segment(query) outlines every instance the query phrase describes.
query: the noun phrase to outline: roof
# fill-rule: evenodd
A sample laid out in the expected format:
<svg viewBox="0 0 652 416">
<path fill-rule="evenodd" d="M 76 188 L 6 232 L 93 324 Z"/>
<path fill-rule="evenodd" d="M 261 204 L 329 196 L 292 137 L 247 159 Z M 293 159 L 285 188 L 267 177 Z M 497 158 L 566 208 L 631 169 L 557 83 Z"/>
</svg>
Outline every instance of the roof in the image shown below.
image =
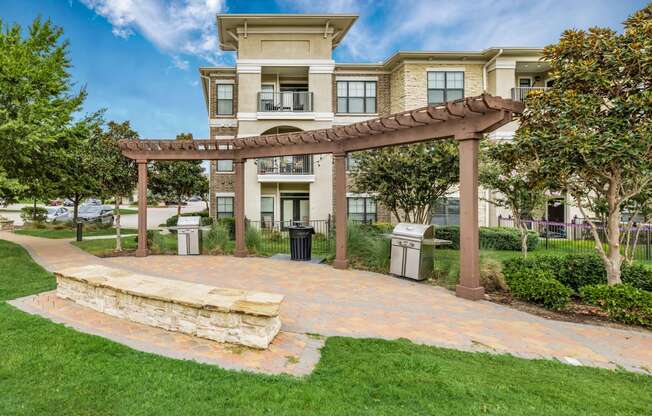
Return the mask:
<svg viewBox="0 0 652 416">
<path fill-rule="evenodd" d="M 251 27 L 279 27 L 290 28 L 309 27 L 332 28 L 333 32 L 333 49 L 339 44 L 358 17 L 358 15 L 348 14 L 217 14 L 217 26 L 219 43 L 222 50 L 229 51 L 233 51 L 237 50 L 237 41 L 235 38 L 238 28 Z"/>
</svg>

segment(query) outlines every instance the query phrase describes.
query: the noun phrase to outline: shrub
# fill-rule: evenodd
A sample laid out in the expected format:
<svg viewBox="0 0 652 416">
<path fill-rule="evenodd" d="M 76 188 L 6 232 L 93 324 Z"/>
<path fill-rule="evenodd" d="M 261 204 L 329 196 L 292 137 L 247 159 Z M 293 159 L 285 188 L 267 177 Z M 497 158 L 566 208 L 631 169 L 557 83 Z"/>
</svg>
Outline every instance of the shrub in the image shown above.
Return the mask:
<svg viewBox="0 0 652 416">
<path fill-rule="evenodd" d="M 153 245 L 154 237 L 156 233 L 155 230 L 147 230 L 147 246 L 151 248 Z M 136 245 L 138 245 L 138 241 L 139 239 L 137 234 L 134 238 Z"/>
<path fill-rule="evenodd" d="M 251 252 L 256 253 L 260 251 L 261 241 L 261 235 L 260 231 L 256 228 L 252 227 L 247 227 L 245 234 L 245 241 L 247 249 Z"/>
<path fill-rule="evenodd" d="M 623 264 L 621 270 L 621 278 L 623 283 L 631 285 L 636 288 L 652 292 L 652 269 L 648 268 L 641 264 L 635 263 L 631 265 L 627 264 Z"/>
<path fill-rule="evenodd" d="M 549 309 L 557 310 L 562 309 L 567 305 L 573 292 L 571 289 L 565 286 L 553 277 L 551 273 L 540 270 L 524 268 L 516 272 L 504 272 L 505 277 L 512 295 L 518 299 L 534 303 L 539 304 Z"/>
<path fill-rule="evenodd" d="M 389 266 L 391 243 L 389 239 L 385 238 L 374 229 L 368 225 L 349 222 L 347 230 L 347 256 L 354 266 L 365 269 L 381 272 L 388 272 Z M 335 243 L 331 247 L 334 250 Z"/>
<path fill-rule="evenodd" d="M 485 289 L 487 293 L 506 291 L 508 288 L 503 275 L 501 264 L 500 262 L 492 259 L 481 259 L 480 268 L 480 283 Z"/>
<path fill-rule="evenodd" d="M 480 246 L 483 248 L 497 250 L 508 250 L 521 251 L 521 238 L 520 233 L 517 229 L 500 227 L 480 227 L 479 238 L 480 236 Z M 459 226 L 437 226 L 435 229 L 435 237 L 439 239 L 448 240 L 452 242 L 450 248 L 459 249 Z M 528 232 L 527 241 L 528 251 L 536 249 L 539 243 L 539 236 L 534 232 Z"/>
<path fill-rule="evenodd" d="M 29 206 L 21 208 L 20 218 L 25 222 L 34 222 L 38 223 L 45 222 L 47 218 L 47 209 L 40 207 Z"/>
<path fill-rule="evenodd" d="M 628 284 L 623 284 L 611 286 L 601 284 L 582 287 L 580 293 L 581 299 L 585 302 L 599 307 L 608 313 L 611 318 L 618 321 L 629 324 L 636 324 L 652 328 L 652 293 L 644 290 L 638 289 Z"/>
<path fill-rule="evenodd" d="M 270 242 L 277 243 L 283 241 L 283 235 L 279 230 L 275 229 L 272 229 L 266 232 L 267 236 L 267 238 Z M 316 234 L 315 237 L 316 237 L 321 234 Z"/>
<path fill-rule="evenodd" d="M 204 241 L 204 248 L 207 252 L 212 253 L 216 252 L 221 253 L 226 253 L 228 249 L 229 237 L 229 232 L 227 228 L 223 225 L 218 223 L 214 223 L 211 228 L 208 232 Z"/>
<path fill-rule="evenodd" d="M 234 238 L 235 240 L 235 218 L 233 217 L 227 217 L 225 218 L 220 218 L 216 221 L 222 225 L 226 227 L 226 228 L 229 232 L 229 238 L 233 240 Z"/>
</svg>

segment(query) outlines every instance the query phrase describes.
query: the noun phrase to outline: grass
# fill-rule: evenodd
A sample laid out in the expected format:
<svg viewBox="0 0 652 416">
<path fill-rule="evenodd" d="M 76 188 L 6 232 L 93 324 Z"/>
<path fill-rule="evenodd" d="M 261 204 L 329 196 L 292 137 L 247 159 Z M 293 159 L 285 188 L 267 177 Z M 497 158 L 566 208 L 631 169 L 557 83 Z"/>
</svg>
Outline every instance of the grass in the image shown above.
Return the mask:
<svg viewBox="0 0 652 416">
<path fill-rule="evenodd" d="M 89 253 L 99 257 L 111 256 L 114 252 L 116 242 L 115 239 L 96 239 L 94 240 L 73 241 L 72 244 Z M 151 245 L 150 250 L 152 254 L 177 254 L 177 236 L 170 234 L 162 235 L 156 231 L 154 239 L 154 244 Z M 127 237 L 122 240 L 124 250 L 128 252 L 133 251 L 137 248 L 136 236 Z M 137 233 L 136 229 L 133 233 Z"/>
<path fill-rule="evenodd" d="M 76 230 L 67 228 L 61 229 L 55 229 L 47 228 L 43 229 L 31 228 L 23 228 L 21 229 L 16 229 L 14 233 L 18 234 L 44 238 L 56 239 L 75 238 L 76 234 Z M 102 236 L 115 235 L 115 228 L 111 227 L 109 228 L 98 228 L 89 230 L 84 228 L 83 232 L 83 236 Z M 137 229 L 121 228 L 121 234 L 137 234 Z"/>
<path fill-rule="evenodd" d="M 120 215 L 124 215 L 137 214 L 138 212 L 138 210 L 137 209 L 127 208 L 121 208 L 119 209 Z M 117 213 L 115 209 L 114 208 L 113 212 L 115 215 Z"/>
<path fill-rule="evenodd" d="M 59 415 L 103 414 L 122 415 L 149 414 L 300 415 L 412 415 L 416 414 L 457 415 L 489 414 L 494 415 L 639 415 L 652 413 L 652 377 L 631 373 L 570 366 L 551 361 L 518 359 L 510 356 L 462 352 L 413 344 L 406 340 L 390 341 L 334 337 L 327 340 L 321 359 L 314 373 L 304 378 L 269 376 L 224 370 L 214 366 L 167 358 L 140 352 L 96 336 L 84 334 L 42 318 L 21 312 L 1 301 L 53 288 L 53 276 L 32 261 L 23 249 L 11 243 L 0 241 L 0 345 L 0 414 L 40 415 L 55 412 Z"/>
</svg>

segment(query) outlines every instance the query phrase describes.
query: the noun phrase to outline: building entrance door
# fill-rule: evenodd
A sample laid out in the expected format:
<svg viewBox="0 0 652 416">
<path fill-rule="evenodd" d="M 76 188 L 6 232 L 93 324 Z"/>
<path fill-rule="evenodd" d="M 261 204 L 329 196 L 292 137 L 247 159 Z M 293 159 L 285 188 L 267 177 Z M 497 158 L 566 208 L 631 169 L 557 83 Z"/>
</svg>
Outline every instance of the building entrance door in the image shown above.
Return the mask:
<svg viewBox="0 0 652 416">
<path fill-rule="evenodd" d="M 283 222 L 283 226 L 286 227 L 296 222 L 308 223 L 309 219 L 309 198 L 308 194 L 295 194 L 291 195 L 281 195 L 281 217 Z"/>
<path fill-rule="evenodd" d="M 565 221 L 565 204 L 563 198 L 557 198 L 548 200 L 547 211 L 547 220 L 551 222 L 564 223 Z"/>
</svg>

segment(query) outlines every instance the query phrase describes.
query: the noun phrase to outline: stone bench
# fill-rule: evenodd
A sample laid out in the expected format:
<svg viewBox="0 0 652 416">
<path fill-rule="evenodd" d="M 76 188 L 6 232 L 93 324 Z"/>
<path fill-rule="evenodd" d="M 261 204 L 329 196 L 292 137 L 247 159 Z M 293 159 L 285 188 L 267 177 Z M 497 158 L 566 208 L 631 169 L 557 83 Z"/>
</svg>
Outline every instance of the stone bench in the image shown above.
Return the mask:
<svg viewBox="0 0 652 416">
<path fill-rule="evenodd" d="M 281 328 L 279 313 L 283 296 L 277 294 L 221 288 L 200 284 L 160 278 L 102 266 L 84 266 L 71 268 L 55 272 L 58 296 L 109 315 L 156 327 L 222 342 L 238 344 L 261 349 L 267 348 Z"/>
</svg>

